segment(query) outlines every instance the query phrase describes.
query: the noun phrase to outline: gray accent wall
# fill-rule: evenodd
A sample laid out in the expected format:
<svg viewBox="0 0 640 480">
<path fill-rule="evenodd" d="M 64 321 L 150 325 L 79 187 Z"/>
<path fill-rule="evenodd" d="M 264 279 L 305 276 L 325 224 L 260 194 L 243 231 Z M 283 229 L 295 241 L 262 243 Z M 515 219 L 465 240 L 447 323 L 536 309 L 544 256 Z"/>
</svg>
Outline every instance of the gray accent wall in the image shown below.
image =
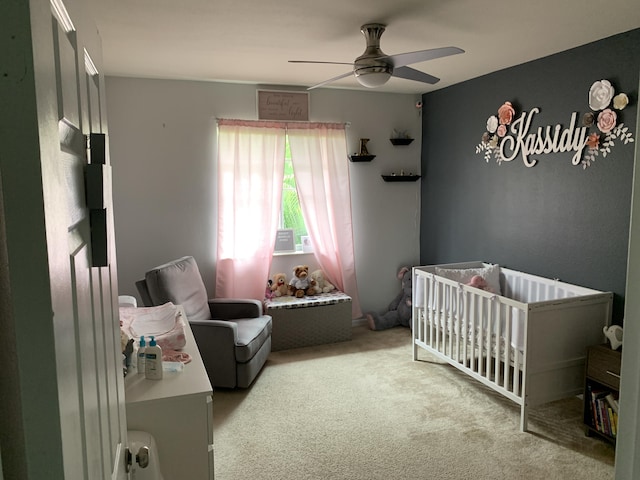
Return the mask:
<svg viewBox="0 0 640 480">
<path fill-rule="evenodd" d="M 488 120 L 506 100 L 512 102 L 518 115 L 535 107 L 541 108 L 532 125 L 533 129 L 559 124 L 569 127 L 572 112 L 578 112 L 579 124 L 584 113 L 589 111 L 588 92 L 594 80 L 609 79 L 618 90 L 627 93 L 631 102 L 619 115 L 635 139 L 640 61 L 640 28 L 632 31 L 423 95 L 423 105 L 420 258 L 422 264 L 482 260 L 522 271 L 614 293 L 614 321 L 622 324 L 624 303 L 633 169 L 635 145 L 617 142 L 607 158 L 600 157 L 587 169 L 572 165 L 570 152 L 540 155 L 536 166 L 527 168 L 519 155 L 511 162 L 498 165 L 493 158 L 487 163 L 481 153 L 475 154 Z"/>
</svg>

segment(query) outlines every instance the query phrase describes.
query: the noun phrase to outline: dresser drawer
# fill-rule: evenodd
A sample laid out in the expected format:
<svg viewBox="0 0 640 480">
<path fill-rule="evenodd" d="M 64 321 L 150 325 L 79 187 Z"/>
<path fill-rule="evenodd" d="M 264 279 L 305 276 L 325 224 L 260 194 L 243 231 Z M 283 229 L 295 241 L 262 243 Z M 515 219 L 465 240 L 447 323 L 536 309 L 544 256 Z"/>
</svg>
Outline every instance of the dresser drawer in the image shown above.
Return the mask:
<svg viewBox="0 0 640 480">
<path fill-rule="evenodd" d="M 607 346 L 595 346 L 589 348 L 587 366 L 587 376 L 598 382 L 606 385 L 616 390 L 619 390 L 620 380 L 621 358 L 621 352 L 612 350 Z"/>
</svg>

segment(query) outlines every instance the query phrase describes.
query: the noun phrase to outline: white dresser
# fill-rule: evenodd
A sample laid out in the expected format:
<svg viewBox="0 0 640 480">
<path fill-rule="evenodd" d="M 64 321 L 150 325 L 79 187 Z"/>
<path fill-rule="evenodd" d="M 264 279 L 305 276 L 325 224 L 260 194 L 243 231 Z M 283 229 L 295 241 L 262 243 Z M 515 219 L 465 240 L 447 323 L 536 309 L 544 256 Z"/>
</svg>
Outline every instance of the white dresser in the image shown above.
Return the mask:
<svg viewBox="0 0 640 480">
<path fill-rule="evenodd" d="M 191 362 L 185 365 L 182 372 L 164 372 L 163 380 L 148 380 L 134 371 L 125 377 L 125 390 L 126 410 L 128 430 L 139 430 L 149 432 L 156 440 L 160 465 L 164 480 L 212 480 L 214 476 L 213 424 L 212 415 L 212 388 L 188 322 L 185 323 L 186 344 L 183 350 L 191 356 Z"/>
</svg>

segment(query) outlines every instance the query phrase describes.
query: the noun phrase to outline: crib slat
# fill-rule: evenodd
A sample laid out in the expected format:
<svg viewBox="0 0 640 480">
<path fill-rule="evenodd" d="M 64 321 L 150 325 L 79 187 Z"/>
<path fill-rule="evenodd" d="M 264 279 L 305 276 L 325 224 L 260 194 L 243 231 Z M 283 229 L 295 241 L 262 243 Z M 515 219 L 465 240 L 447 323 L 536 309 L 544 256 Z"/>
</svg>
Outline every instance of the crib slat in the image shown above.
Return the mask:
<svg viewBox="0 0 640 480">
<path fill-rule="evenodd" d="M 508 390 L 512 391 L 509 387 L 509 372 L 511 360 L 512 342 L 511 334 L 511 330 L 513 311 L 513 307 L 505 306 L 506 311 L 505 314 L 505 337 L 504 365 L 505 371 L 503 381 L 503 387 Z"/>
<path fill-rule="evenodd" d="M 476 308 L 477 302 L 475 296 L 471 300 L 470 321 L 471 319 L 471 347 L 471 367 L 473 371 L 477 372 L 477 368 L 478 362 L 475 362 L 477 355 L 476 337 L 477 329 L 477 319 Z"/>
<path fill-rule="evenodd" d="M 453 329 L 455 328 L 455 324 L 457 323 L 455 320 L 451 319 L 450 323 L 448 323 L 444 330 L 445 332 L 446 337 L 448 341 L 448 345 L 447 345 L 449 350 L 447 354 L 451 357 L 453 354 Z"/>
<path fill-rule="evenodd" d="M 455 322 L 453 335 L 455 338 L 455 351 L 454 358 L 456 362 L 460 362 L 460 326 L 464 315 L 459 315 L 457 321 Z M 463 308 L 463 304 L 465 292 L 461 290 L 458 300 L 458 311 L 460 312 Z"/>
<path fill-rule="evenodd" d="M 485 376 L 487 379 L 491 379 L 492 370 L 492 362 L 493 350 L 492 346 L 493 336 L 493 323 L 494 319 L 493 314 L 493 302 L 486 297 L 482 297 L 483 299 L 483 303 L 486 305 L 487 317 L 488 326 L 487 324 L 486 349 L 486 371 Z"/>
<path fill-rule="evenodd" d="M 501 326 L 502 310 L 502 304 L 492 299 L 492 303 L 494 307 L 494 320 L 496 328 L 494 344 L 495 344 L 494 361 L 494 381 L 499 383 L 500 379 L 499 377 L 500 373 L 500 364 L 502 357 L 502 330 Z"/>
<path fill-rule="evenodd" d="M 513 380 L 512 378 L 513 386 L 513 390 L 512 390 L 515 395 L 520 396 L 520 388 L 519 373 L 521 366 L 520 364 L 521 360 L 521 356 L 520 352 L 517 347 L 514 352 L 514 357 Z"/>
<path fill-rule="evenodd" d="M 427 318 L 431 310 L 428 307 L 429 303 L 429 292 L 432 290 L 429 288 L 424 288 L 424 290 L 422 293 L 422 309 L 418 316 L 418 320 L 417 322 L 419 326 L 417 334 L 419 340 L 426 343 L 426 326 Z M 425 287 L 427 282 L 425 280 Z"/>
<path fill-rule="evenodd" d="M 484 362 L 486 357 L 485 348 L 485 334 L 484 323 L 487 319 L 482 317 L 485 311 L 484 298 L 480 296 L 477 296 L 478 308 L 478 317 L 479 315 L 478 329 L 479 333 L 478 338 L 478 372 L 481 376 L 485 368 Z"/>
<path fill-rule="evenodd" d="M 443 316 L 447 314 L 443 310 L 443 304 L 445 296 L 445 292 L 442 284 L 438 283 L 438 296 L 440 303 L 436 312 L 436 320 L 435 331 L 434 348 L 439 351 L 440 350 L 439 346 L 440 330 L 442 324 Z"/>
<path fill-rule="evenodd" d="M 466 313 L 461 320 L 462 337 L 463 347 L 463 355 L 462 362 L 466 365 L 469 359 L 468 348 L 469 333 L 468 326 L 468 313 Z M 468 292 L 465 292 L 464 299 L 464 312 L 469 312 L 469 296 Z"/>
<path fill-rule="evenodd" d="M 435 310 L 437 307 L 437 296 L 435 280 L 432 276 L 430 281 L 431 285 L 431 292 L 430 303 L 431 307 L 429 309 L 429 323 L 428 327 L 429 331 L 428 338 L 428 342 L 429 346 L 433 348 L 433 338 L 434 334 L 433 327 L 433 323 L 437 314 L 437 310 Z"/>
<path fill-rule="evenodd" d="M 427 322 L 425 325 L 425 342 L 428 342 L 428 345 L 431 346 L 432 330 L 431 324 L 432 325 L 434 313 L 433 309 L 433 305 L 435 305 L 434 289 L 433 278 L 429 279 L 430 286 L 429 289 L 428 302 L 430 302 L 426 304 L 428 313 L 428 317 Z"/>
</svg>

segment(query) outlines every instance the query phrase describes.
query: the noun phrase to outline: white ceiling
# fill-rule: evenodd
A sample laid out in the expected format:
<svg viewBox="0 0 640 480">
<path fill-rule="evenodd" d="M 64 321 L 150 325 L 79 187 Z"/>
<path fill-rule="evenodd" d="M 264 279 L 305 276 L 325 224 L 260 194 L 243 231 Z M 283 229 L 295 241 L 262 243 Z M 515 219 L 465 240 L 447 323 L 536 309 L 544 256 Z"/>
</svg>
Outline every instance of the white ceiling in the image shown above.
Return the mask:
<svg viewBox="0 0 640 480">
<path fill-rule="evenodd" d="M 362 24 L 376 22 L 388 25 L 381 39 L 381 48 L 387 55 L 447 46 L 458 46 L 467 53 L 411 65 L 411 67 L 441 78 L 440 82 L 433 86 L 394 77 L 378 91 L 417 94 L 424 93 L 616 34 L 640 27 L 640 2 L 636 0 L 525 0 L 490 1 L 484 0 L 109 0 L 88 0 L 103 43 L 104 69 L 106 75 L 250 83 L 264 85 L 309 86 L 349 71 L 349 65 L 321 65 L 291 64 L 288 60 L 311 60 L 351 62 L 364 52 L 365 42 L 360 30 Z M 331 84 L 332 87 L 363 89 L 352 76 Z"/>
</svg>

